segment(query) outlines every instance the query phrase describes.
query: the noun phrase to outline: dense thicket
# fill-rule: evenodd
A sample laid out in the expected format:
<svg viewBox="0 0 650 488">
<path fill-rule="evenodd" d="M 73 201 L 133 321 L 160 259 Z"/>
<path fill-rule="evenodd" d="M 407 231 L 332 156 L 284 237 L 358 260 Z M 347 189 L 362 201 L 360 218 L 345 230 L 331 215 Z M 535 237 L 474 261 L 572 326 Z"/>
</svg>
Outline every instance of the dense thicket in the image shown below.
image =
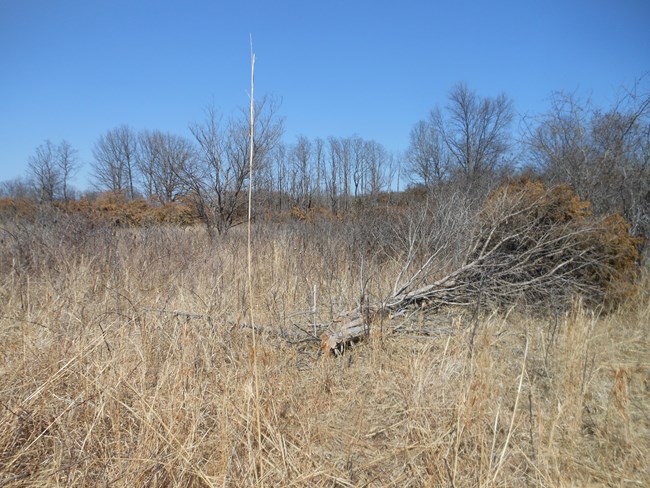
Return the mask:
<svg viewBox="0 0 650 488">
<path fill-rule="evenodd" d="M 491 194 L 479 218 L 480 223 L 468 262 L 477 264 L 469 270 L 465 278 L 477 294 L 483 293 L 486 299 L 509 302 L 520 299 L 530 302 L 551 305 L 566 304 L 578 295 L 584 297 L 592 304 L 616 304 L 625 298 L 635 277 L 635 270 L 639 257 L 638 248 L 641 239 L 630 237 L 628 225 L 620 214 L 593 216 L 589 202 L 580 199 L 568 186 L 560 185 L 548 189 L 540 182 L 523 179 L 503 186 Z"/>
</svg>

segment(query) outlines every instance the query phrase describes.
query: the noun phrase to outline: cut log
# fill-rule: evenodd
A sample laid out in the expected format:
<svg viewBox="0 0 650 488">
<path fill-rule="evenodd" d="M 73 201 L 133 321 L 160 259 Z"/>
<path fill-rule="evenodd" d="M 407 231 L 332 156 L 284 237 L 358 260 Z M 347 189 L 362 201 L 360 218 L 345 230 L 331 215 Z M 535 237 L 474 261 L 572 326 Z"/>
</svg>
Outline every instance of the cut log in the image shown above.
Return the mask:
<svg viewBox="0 0 650 488">
<path fill-rule="evenodd" d="M 426 305 L 428 309 L 434 309 L 443 305 L 462 305 L 466 303 L 459 303 L 457 298 L 453 300 L 454 295 L 450 295 L 450 291 L 455 291 L 458 286 L 455 280 L 449 276 L 444 279 L 409 292 L 405 291 L 387 299 L 382 306 L 364 309 L 362 313 L 359 309 L 340 315 L 334 322 L 328 331 L 321 335 L 321 348 L 323 352 L 341 353 L 348 344 L 356 342 L 369 335 L 373 323 L 379 317 L 385 317 L 412 308 Z"/>
<path fill-rule="evenodd" d="M 356 310 L 342 315 L 336 320 L 328 332 L 321 335 L 321 348 L 323 352 L 341 353 L 346 346 L 359 340 L 369 334 L 372 320 L 377 311 L 367 311 L 366 313 Z"/>
</svg>

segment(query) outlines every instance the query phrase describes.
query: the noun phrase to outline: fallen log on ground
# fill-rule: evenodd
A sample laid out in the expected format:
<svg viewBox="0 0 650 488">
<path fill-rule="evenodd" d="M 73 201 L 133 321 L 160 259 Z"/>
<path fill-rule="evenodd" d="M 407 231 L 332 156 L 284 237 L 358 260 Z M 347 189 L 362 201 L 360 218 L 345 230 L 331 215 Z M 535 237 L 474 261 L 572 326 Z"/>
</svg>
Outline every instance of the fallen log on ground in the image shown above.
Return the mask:
<svg viewBox="0 0 650 488">
<path fill-rule="evenodd" d="M 328 331 L 321 335 L 321 348 L 324 353 L 330 351 L 336 354 L 342 353 L 347 345 L 357 342 L 370 334 L 373 324 L 410 308 L 422 306 L 430 309 L 437 309 L 444 305 L 467 305 L 454 299 L 452 293 L 456 288 L 456 283 L 452 280 L 447 278 L 430 285 L 425 286 L 409 292 L 405 291 L 384 301 L 380 307 L 370 307 L 360 308 L 341 314 L 334 322 Z"/>
<path fill-rule="evenodd" d="M 371 324 L 377 312 L 376 310 L 363 312 L 362 310 L 356 310 L 347 314 L 343 314 L 334 322 L 334 326 L 327 332 L 321 335 L 321 351 L 326 352 L 331 351 L 337 353 L 341 353 L 346 345 L 352 343 L 369 334 Z"/>
</svg>

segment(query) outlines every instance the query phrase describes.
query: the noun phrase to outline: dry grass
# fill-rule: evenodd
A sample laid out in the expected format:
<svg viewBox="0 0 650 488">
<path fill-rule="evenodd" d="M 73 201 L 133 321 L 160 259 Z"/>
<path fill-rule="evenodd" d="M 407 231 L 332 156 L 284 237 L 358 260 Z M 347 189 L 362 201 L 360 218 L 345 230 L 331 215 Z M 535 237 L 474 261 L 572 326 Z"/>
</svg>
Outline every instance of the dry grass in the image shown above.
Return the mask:
<svg viewBox="0 0 650 488">
<path fill-rule="evenodd" d="M 288 345 L 272 335 L 258 337 L 260 402 L 254 402 L 251 331 L 233 326 L 244 314 L 248 303 L 245 236 L 234 232 L 212 243 L 200 230 L 155 228 L 116 232 L 91 228 L 78 235 L 68 229 L 39 241 L 28 228 L 2 237 L 0 263 L 0 486 L 249 486 L 262 483 L 268 486 L 648 486 L 650 482 L 650 355 L 648 345 L 650 306 L 648 279 L 636 298 L 619 312 L 600 318 L 581 311 L 549 318 L 531 318 L 516 312 L 482 317 L 470 351 L 471 317 L 454 315 L 443 334 L 431 337 L 375 336 L 340 358 L 318 356 L 316 344 Z M 371 252 L 361 260 L 358 245 L 301 227 L 257 228 L 255 247 L 255 319 L 275 329 L 293 330 L 293 322 L 311 328 L 314 286 L 317 292 L 316 322 L 323 323 L 356 303 L 367 276 L 366 292 L 377 297 L 389 292 L 401 263 Z M 154 309 L 197 313 L 203 318 L 158 312 Z M 257 445 L 256 408 L 260 415 L 262 445 Z"/>
</svg>

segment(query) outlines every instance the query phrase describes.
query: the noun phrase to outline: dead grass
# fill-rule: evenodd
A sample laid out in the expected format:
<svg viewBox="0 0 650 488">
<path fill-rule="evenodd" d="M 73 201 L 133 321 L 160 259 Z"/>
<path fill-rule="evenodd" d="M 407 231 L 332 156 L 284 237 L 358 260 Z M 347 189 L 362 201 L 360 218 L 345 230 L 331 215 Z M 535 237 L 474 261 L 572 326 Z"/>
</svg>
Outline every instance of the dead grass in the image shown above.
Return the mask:
<svg viewBox="0 0 650 488">
<path fill-rule="evenodd" d="M 271 335 L 258 338 L 259 401 L 255 403 L 250 330 L 235 327 L 248 306 L 245 236 L 236 231 L 212 243 L 199 229 L 154 228 L 127 231 L 93 230 L 75 241 L 48 238 L 49 246 L 31 243 L 28 257 L 17 252 L 26 245 L 18 231 L 2 243 L 0 291 L 0 486 L 251 486 L 261 482 L 269 486 L 648 486 L 650 482 L 650 357 L 648 342 L 650 318 L 649 279 L 627 307 L 605 317 L 592 316 L 577 305 L 573 313 L 539 319 L 516 312 L 482 317 L 470 350 L 472 318 L 457 314 L 440 335 L 426 338 L 376 335 L 341 358 L 319 357 L 316 344 L 289 345 Z M 316 322 L 324 323 L 359 300 L 363 276 L 370 278 L 365 290 L 376 297 L 389 293 L 401 263 L 363 251 L 336 237 L 289 226 L 257 229 L 255 247 L 255 319 L 277 331 L 311 326 L 314 286 L 317 292 Z M 256 408 L 260 413 L 261 446 L 257 438 Z M 201 316 L 192 317 L 155 310 L 190 312 Z"/>
</svg>

